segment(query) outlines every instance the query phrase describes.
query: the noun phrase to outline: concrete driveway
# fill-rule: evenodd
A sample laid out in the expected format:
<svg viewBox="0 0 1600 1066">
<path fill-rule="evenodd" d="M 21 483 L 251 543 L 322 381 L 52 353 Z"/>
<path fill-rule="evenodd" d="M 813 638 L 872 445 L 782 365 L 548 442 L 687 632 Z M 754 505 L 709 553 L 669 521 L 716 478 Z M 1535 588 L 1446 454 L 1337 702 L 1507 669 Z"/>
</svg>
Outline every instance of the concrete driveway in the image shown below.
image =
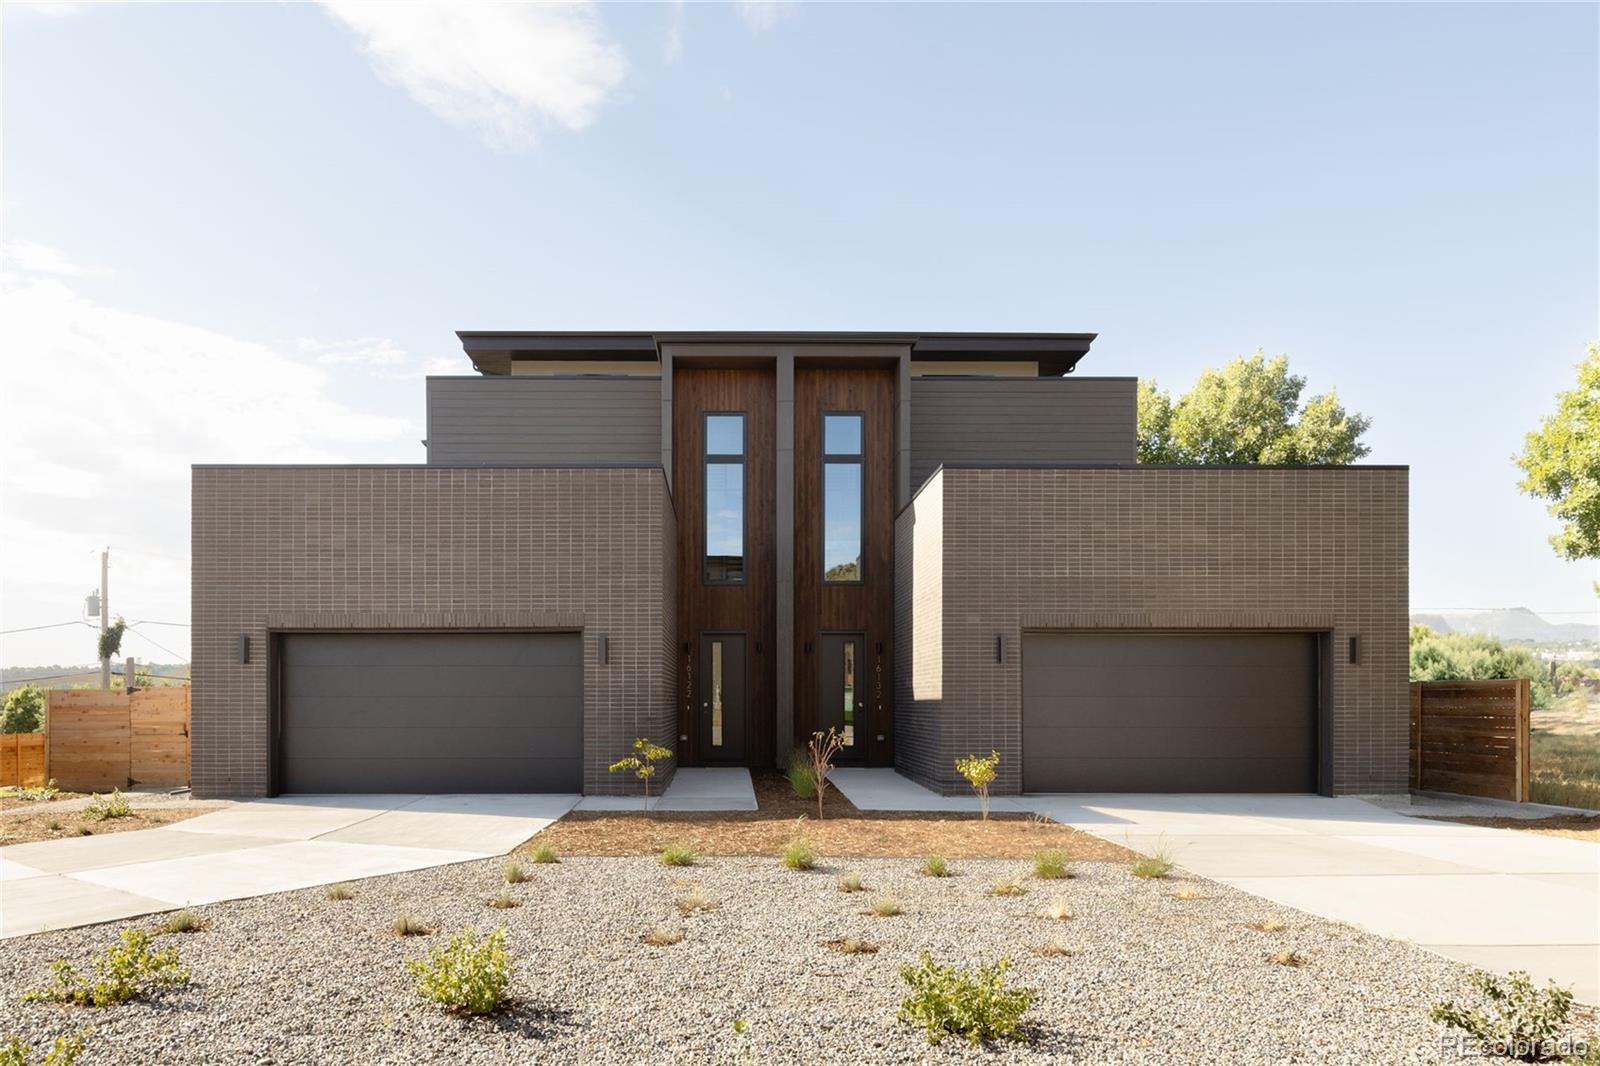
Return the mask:
<svg viewBox="0 0 1600 1066">
<path fill-rule="evenodd" d="M 1414 943 L 1464 962 L 1494 971 L 1528 970 L 1539 983 L 1547 978 L 1572 987 L 1580 1002 L 1600 1003 L 1600 845 L 1567 838 L 1425 820 L 1389 811 L 1360 799 L 1275 795 L 1074 795 L 1015 797 L 1009 802 L 1146 854 L 1164 846 L 1183 868 L 1286 905 Z"/>
<path fill-rule="evenodd" d="M 371 795 L 367 796 L 299 796 L 245 803 L 155 829 L 16 845 L 0 849 L 0 938 L 119 919 L 191 905 L 199 905 L 502 855 L 570 810 L 580 797 L 561 795 Z"/>
</svg>

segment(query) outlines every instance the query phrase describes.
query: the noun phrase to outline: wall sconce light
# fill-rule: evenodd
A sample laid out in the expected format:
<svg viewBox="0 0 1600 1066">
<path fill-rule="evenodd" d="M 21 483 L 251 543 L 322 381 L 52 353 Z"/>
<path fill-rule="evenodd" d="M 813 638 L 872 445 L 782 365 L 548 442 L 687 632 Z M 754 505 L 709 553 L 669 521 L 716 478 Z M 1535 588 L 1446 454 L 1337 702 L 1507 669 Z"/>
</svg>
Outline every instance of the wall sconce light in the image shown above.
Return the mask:
<svg viewBox="0 0 1600 1066">
<path fill-rule="evenodd" d="M 755 654 L 760 655 L 762 652 L 762 644 L 758 640 L 755 644 Z"/>
<path fill-rule="evenodd" d="M 994 649 L 996 663 L 1004 663 L 1004 639 L 1003 634 L 996 634 Z"/>
<path fill-rule="evenodd" d="M 242 664 L 248 664 L 250 661 L 250 638 L 248 634 L 240 634 L 238 638 L 238 661 Z"/>
<path fill-rule="evenodd" d="M 875 654 L 881 657 L 883 653 L 884 647 L 882 641 L 877 641 L 875 645 Z"/>
<path fill-rule="evenodd" d="M 812 651 L 812 644 L 809 640 L 804 643 L 804 653 L 809 655 Z"/>
<path fill-rule="evenodd" d="M 690 654 L 690 642 L 683 642 L 681 646 L 682 654 L 686 656 Z"/>
<path fill-rule="evenodd" d="M 1359 637 L 1355 635 L 1351 635 L 1348 639 L 1347 654 L 1347 659 L 1350 664 L 1359 664 Z"/>
<path fill-rule="evenodd" d="M 603 634 L 599 639 L 599 660 L 602 665 L 609 664 L 609 638 Z"/>
</svg>

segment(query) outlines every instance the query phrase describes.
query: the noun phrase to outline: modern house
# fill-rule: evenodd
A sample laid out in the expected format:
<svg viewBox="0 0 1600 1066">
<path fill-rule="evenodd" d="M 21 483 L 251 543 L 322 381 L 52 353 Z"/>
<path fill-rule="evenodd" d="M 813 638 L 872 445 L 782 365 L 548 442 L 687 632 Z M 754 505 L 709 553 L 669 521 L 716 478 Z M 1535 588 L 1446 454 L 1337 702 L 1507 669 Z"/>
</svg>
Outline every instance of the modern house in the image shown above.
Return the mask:
<svg viewBox="0 0 1600 1066">
<path fill-rule="evenodd" d="M 257 796 L 289 792 L 629 792 L 638 782 L 606 770 L 641 735 L 673 749 L 676 765 L 774 766 L 815 730 L 834 726 L 846 737 L 841 763 L 891 767 L 939 791 L 963 791 L 953 760 L 967 752 L 1002 753 L 997 791 L 1403 792 L 1407 784 L 1407 469 L 1399 467 L 1155 467 L 1135 463 L 1136 379 L 1078 374 L 1093 334 L 677 333 L 460 333 L 474 375 L 427 379 L 427 463 L 402 466 L 196 466 L 193 477 L 193 786 L 199 795 Z"/>
</svg>

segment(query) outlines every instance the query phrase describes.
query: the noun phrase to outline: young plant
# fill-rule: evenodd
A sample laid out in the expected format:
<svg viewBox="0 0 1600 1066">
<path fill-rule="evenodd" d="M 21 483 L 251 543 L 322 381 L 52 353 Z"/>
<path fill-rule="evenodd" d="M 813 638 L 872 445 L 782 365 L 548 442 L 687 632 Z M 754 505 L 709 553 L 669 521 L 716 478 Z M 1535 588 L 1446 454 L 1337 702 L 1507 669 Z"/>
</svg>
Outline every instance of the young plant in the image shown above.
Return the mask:
<svg viewBox="0 0 1600 1066">
<path fill-rule="evenodd" d="M 1072 954 L 1071 950 L 1058 939 L 1054 938 L 1036 950 L 1039 955 L 1047 957 L 1067 957 Z"/>
<path fill-rule="evenodd" d="M 904 913 L 903 905 L 894 895 L 886 893 L 872 899 L 868 913 L 873 917 L 884 918 L 896 916 Z"/>
<path fill-rule="evenodd" d="M 58 831 L 62 829 L 62 824 L 58 819 L 52 818 L 45 823 L 47 831 Z"/>
<path fill-rule="evenodd" d="M 132 816 L 133 811 L 127 800 L 118 789 L 114 789 L 113 793 L 108 796 L 94 794 L 90 802 L 84 809 L 83 814 L 86 818 L 98 821 Z"/>
<path fill-rule="evenodd" d="M 680 929 L 658 925 L 643 936 L 642 941 L 649 946 L 660 947 L 672 946 L 681 942 L 685 936 Z"/>
<path fill-rule="evenodd" d="M 505 882 L 509 884 L 518 884 L 526 882 L 530 877 L 518 862 L 512 860 L 503 865 L 503 874 Z"/>
<path fill-rule="evenodd" d="M 0 790 L 0 797 L 17 798 L 25 801 L 38 802 L 52 800 L 58 795 L 59 791 L 56 780 L 52 778 L 47 781 L 45 785 L 39 786 L 12 786 Z"/>
<path fill-rule="evenodd" d="M 416 988 L 424 997 L 453 1011 L 473 1015 L 493 1013 L 507 1003 L 507 989 L 512 976 L 514 964 L 504 945 L 506 933 L 502 927 L 480 939 L 474 929 L 469 928 L 451 939 L 448 944 L 434 949 L 426 958 L 407 961 L 406 968 L 416 980 Z"/>
<path fill-rule="evenodd" d="M 967 781 L 979 798 L 981 816 L 982 820 L 987 820 L 989 812 L 989 788 L 996 778 L 1000 754 L 996 751 L 992 751 L 989 757 L 969 755 L 957 760 L 955 765 L 957 770 Z"/>
<path fill-rule="evenodd" d="M 491 908 L 504 910 L 518 907 L 522 904 L 507 893 L 503 891 L 496 896 L 490 899 L 487 904 Z"/>
<path fill-rule="evenodd" d="M 937 854 L 927 855 L 918 871 L 925 876 L 940 878 L 950 877 L 952 872 L 947 860 L 943 855 Z"/>
<path fill-rule="evenodd" d="M 0 1046 L 0 1066 L 73 1066 L 85 1048 L 85 1037 L 90 1030 L 85 1030 L 81 1033 L 70 1037 L 58 1036 L 41 1059 L 34 1059 L 28 1046 L 18 1037 L 14 1036 Z"/>
<path fill-rule="evenodd" d="M 1130 865 L 1130 870 L 1134 876 L 1144 879 L 1162 879 L 1175 867 L 1169 852 L 1164 846 L 1157 846 L 1150 855 L 1142 855 L 1134 859 Z"/>
<path fill-rule="evenodd" d="M 695 883 L 690 888 L 688 892 L 676 902 L 679 914 L 686 917 L 698 913 L 711 911 L 716 909 L 718 905 L 706 896 L 702 887 L 699 883 Z"/>
<path fill-rule="evenodd" d="M 1192 885 L 1185 884 L 1181 886 L 1172 893 L 1174 898 L 1185 902 L 1198 900 L 1203 898 L 1200 892 Z"/>
<path fill-rule="evenodd" d="M 815 849 L 803 832 L 803 818 L 796 821 L 796 833 L 785 846 L 781 856 L 782 864 L 788 869 L 798 871 L 808 871 L 814 869 L 819 858 Z"/>
<path fill-rule="evenodd" d="M 527 850 L 530 861 L 536 864 L 557 864 L 561 861 L 557 851 L 554 847 L 548 844 L 535 844 Z"/>
<path fill-rule="evenodd" d="M 923 1027 L 930 1044 L 938 1044 L 948 1035 L 960 1036 L 974 1046 L 1003 1038 L 1016 1039 L 1020 1034 L 1021 1018 L 1037 998 L 1036 989 L 1006 987 L 1005 975 L 1011 964 L 1007 960 L 970 970 L 938 966 L 925 950 L 919 966 L 902 966 L 900 973 L 912 993 L 901 1002 L 899 1021 Z"/>
<path fill-rule="evenodd" d="M 1269 958 L 1272 963 L 1288 967 L 1295 968 L 1307 965 L 1310 960 L 1305 956 L 1291 950 L 1274 952 Z"/>
<path fill-rule="evenodd" d="M 1016 882 L 1007 880 L 998 883 L 991 888 L 990 894 L 999 897 L 1018 897 L 1026 894 L 1027 890 L 1024 886 Z"/>
<path fill-rule="evenodd" d="M 826 941 L 824 945 L 837 953 L 850 955 L 859 954 L 876 954 L 879 950 L 879 944 L 851 937 L 844 938 Z"/>
<path fill-rule="evenodd" d="M 1475 970 L 1469 980 L 1486 1002 L 1489 1013 L 1476 1007 L 1464 1007 L 1452 1002 L 1435 1003 L 1429 1013 L 1432 1020 L 1463 1030 L 1487 1048 L 1505 1048 L 1508 1055 L 1515 1054 L 1527 1061 L 1541 1061 L 1559 1056 L 1559 1047 L 1573 1002 L 1573 993 L 1550 982 L 1545 990 L 1536 989 L 1526 971 L 1512 971 L 1503 984 L 1499 977 Z"/>
<path fill-rule="evenodd" d="M 346 901 L 354 898 L 354 891 L 347 882 L 339 882 L 328 886 L 325 891 L 325 897 L 330 901 Z"/>
<path fill-rule="evenodd" d="M 62 958 L 51 964 L 52 984 L 25 992 L 24 1002 L 49 1001 L 96 1007 L 116 1006 L 139 998 L 147 998 L 166 986 L 187 984 L 190 977 L 189 970 L 181 965 L 176 947 L 154 952 L 149 949 L 151 935 L 143 930 L 125 929 L 120 934 L 120 943 L 109 948 L 94 963 L 93 974 L 87 977 Z"/>
<path fill-rule="evenodd" d="M 695 865 L 697 858 L 697 851 L 691 845 L 675 843 L 667 845 L 659 854 L 659 861 L 664 865 L 678 867 L 687 867 Z"/>
<path fill-rule="evenodd" d="M 1033 873 L 1036 878 L 1051 880 L 1065 879 L 1072 876 L 1066 853 L 1058 849 L 1040 849 L 1033 857 Z"/>
<path fill-rule="evenodd" d="M 852 893 L 864 891 L 866 887 L 859 871 L 851 870 L 841 875 L 838 883 L 839 891 L 846 893 Z"/>
<path fill-rule="evenodd" d="M 806 750 L 798 747 L 791 751 L 785 772 L 788 781 L 796 796 L 803 800 L 813 799 L 816 792 L 816 781 L 809 760 L 809 756 Z"/>
<path fill-rule="evenodd" d="M 843 735 L 835 728 L 831 727 L 827 730 L 814 732 L 808 746 L 809 761 L 815 788 L 819 821 L 823 820 L 823 806 L 828 783 L 828 775 L 832 772 L 834 760 L 843 747 Z"/>
<path fill-rule="evenodd" d="M 1274 916 L 1250 921 L 1246 924 L 1255 931 L 1271 933 L 1280 932 L 1286 929 L 1286 924 L 1280 919 Z"/>
<path fill-rule="evenodd" d="M 1054 921 L 1060 921 L 1071 920 L 1074 916 L 1069 903 L 1062 897 L 1054 897 L 1043 912 L 1043 916 Z"/>
<path fill-rule="evenodd" d="M 193 911 L 188 908 L 182 908 L 168 916 L 157 928 L 157 932 L 161 934 L 178 934 L 198 932 L 207 928 L 208 924 Z"/>
<path fill-rule="evenodd" d="M 654 744 L 649 738 L 639 737 L 634 740 L 632 747 L 634 754 L 612 763 L 609 767 L 609 772 L 631 771 L 643 782 L 644 794 L 643 805 L 648 814 L 650 795 L 650 782 L 656 772 L 656 763 L 671 758 L 673 754 L 670 749 Z"/>
<path fill-rule="evenodd" d="M 434 932 L 434 928 L 430 926 L 409 912 L 400 912 L 391 924 L 391 933 L 396 936 L 403 937 L 428 935 Z"/>
</svg>

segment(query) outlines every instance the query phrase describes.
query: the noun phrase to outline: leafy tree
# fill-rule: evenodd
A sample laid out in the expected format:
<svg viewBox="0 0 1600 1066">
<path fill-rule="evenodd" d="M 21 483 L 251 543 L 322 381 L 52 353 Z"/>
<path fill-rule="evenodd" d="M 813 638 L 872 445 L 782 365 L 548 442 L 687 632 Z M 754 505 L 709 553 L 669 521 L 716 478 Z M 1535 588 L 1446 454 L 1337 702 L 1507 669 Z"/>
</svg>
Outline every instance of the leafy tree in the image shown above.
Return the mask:
<svg viewBox="0 0 1600 1066">
<path fill-rule="evenodd" d="M 1504 645 L 1495 637 L 1465 633 L 1441 634 L 1424 625 L 1412 625 L 1410 631 L 1410 679 L 1414 681 L 1530 678 L 1530 699 L 1532 707 L 1541 709 L 1550 706 L 1553 695 L 1549 667 L 1525 647 Z"/>
<path fill-rule="evenodd" d="M 1370 449 L 1359 440 L 1372 424 L 1368 416 L 1346 411 L 1333 390 L 1300 402 L 1306 379 L 1289 373 L 1287 356 L 1268 358 L 1259 350 L 1250 357 L 1236 357 L 1220 369 L 1207 368 L 1189 391 L 1176 401 L 1153 381 L 1141 381 L 1138 390 L 1138 460 L 1142 463 L 1217 464 L 1349 464 L 1369 454 Z"/>
<path fill-rule="evenodd" d="M 1549 539 L 1558 554 L 1568 560 L 1600 559 L 1600 343 L 1591 342 L 1578 369 L 1577 387 L 1558 394 L 1555 413 L 1544 418 L 1537 430 L 1526 435 L 1524 451 L 1515 459 L 1526 475 L 1518 486 L 1532 497 L 1549 500 L 1549 513 L 1562 522 L 1562 529 Z"/>
<path fill-rule="evenodd" d="M 29 733 L 41 731 L 44 725 L 46 696 L 43 689 L 32 685 L 23 685 L 7 693 L 0 714 L 0 734 Z"/>
</svg>

